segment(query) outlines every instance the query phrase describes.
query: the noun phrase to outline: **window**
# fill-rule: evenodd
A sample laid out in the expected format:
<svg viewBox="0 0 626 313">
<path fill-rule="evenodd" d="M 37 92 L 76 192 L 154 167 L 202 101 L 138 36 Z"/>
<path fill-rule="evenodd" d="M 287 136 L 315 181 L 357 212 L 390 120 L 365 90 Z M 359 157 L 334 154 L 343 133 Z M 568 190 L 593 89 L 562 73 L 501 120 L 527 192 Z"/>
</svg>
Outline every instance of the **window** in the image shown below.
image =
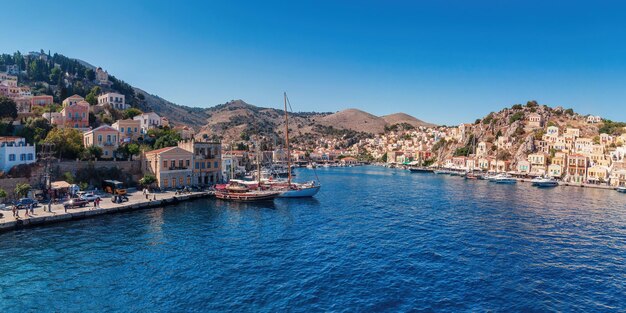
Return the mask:
<svg viewBox="0 0 626 313">
<path fill-rule="evenodd" d="M 116 135 L 113 135 L 113 142 L 117 142 Z"/>
<path fill-rule="evenodd" d="M 27 157 L 28 160 L 33 160 L 34 159 L 34 155 L 31 153 L 29 153 Z"/>
<path fill-rule="evenodd" d="M 205 167 L 205 162 L 201 162 L 201 168 L 204 169 Z"/>
<path fill-rule="evenodd" d="M 219 167 L 219 165 L 218 161 L 215 161 L 214 163 L 214 167 L 217 168 Z"/>
<path fill-rule="evenodd" d="M 124 129 L 123 126 L 120 130 L 121 133 L 124 133 Z"/>
<path fill-rule="evenodd" d="M 127 127 L 127 133 L 131 133 L 131 127 Z"/>
<path fill-rule="evenodd" d="M 183 185 L 183 177 L 179 177 L 179 184 L 182 185 Z"/>
<path fill-rule="evenodd" d="M 207 162 L 207 168 L 211 168 L 211 162 Z"/>
<path fill-rule="evenodd" d="M 21 155 L 20 153 L 20 161 L 25 161 L 26 159 L 26 154 L 22 153 Z"/>
<path fill-rule="evenodd" d="M 186 162 L 186 167 L 189 167 L 190 163 L 190 160 L 186 160 L 185 164 Z"/>
<path fill-rule="evenodd" d="M 167 160 L 164 160 L 163 163 L 163 167 L 166 168 L 168 167 L 168 164 Z"/>
<path fill-rule="evenodd" d="M 195 162 L 195 169 L 199 169 L 200 167 L 199 166 L 199 162 Z"/>
<path fill-rule="evenodd" d="M 98 135 L 98 142 L 101 143 L 102 141 L 102 135 Z"/>
<path fill-rule="evenodd" d="M 172 165 L 170 167 L 174 168 L 176 165 L 175 160 L 171 160 L 170 164 Z"/>
<path fill-rule="evenodd" d="M 104 155 L 107 156 L 109 155 L 108 151 L 109 153 L 108 149 L 107 151 L 104 151 Z"/>
<path fill-rule="evenodd" d="M 15 154 L 9 154 L 9 161 L 15 161 Z"/>
<path fill-rule="evenodd" d="M 111 142 L 111 135 L 107 135 L 107 142 Z"/>
<path fill-rule="evenodd" d="M 138 131 L 136 127 L 134 129 L 135 134 L 136 132 L 137 134 L 137 130 Z"/>
<path fill-rule="evenodd" d="M 166 187 L 168 186 L 168 180 L 169 179 L 165 178 L 163 180 L 163 185 L 161 186 Z"/>
</svg>

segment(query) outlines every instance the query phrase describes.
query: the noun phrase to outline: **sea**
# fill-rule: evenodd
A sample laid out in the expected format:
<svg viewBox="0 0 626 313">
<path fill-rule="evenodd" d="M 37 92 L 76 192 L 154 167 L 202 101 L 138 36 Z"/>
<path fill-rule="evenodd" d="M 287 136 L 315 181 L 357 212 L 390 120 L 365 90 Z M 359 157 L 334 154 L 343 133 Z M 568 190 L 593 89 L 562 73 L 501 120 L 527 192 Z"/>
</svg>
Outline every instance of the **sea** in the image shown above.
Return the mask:
<svg viewBox="0 0 626 313">
<path fill-rule="evenodd" d="M 503 185 L 448 176 L 369 166 L 342 168 L 298 169 L 296 181 L 319 179 L 323 188 L 313 199 L 282 199 L 261 203 L 233 203 L 212 199 L 201 199 L 165 207 L 102 216 L 0 234 L 0 312 L 485 312 L 607 312 L 626 311 L 626 195 L 615 191 L 575 187 L 536 188 L 526 183 Z"/>
</svg>

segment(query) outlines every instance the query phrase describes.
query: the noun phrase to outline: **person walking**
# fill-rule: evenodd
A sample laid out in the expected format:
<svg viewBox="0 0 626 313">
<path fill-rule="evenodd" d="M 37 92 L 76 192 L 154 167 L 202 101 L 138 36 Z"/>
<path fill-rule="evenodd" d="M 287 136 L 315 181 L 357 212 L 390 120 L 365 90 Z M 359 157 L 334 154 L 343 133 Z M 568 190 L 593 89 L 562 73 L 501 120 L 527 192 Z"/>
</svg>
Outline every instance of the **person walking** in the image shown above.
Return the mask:
<svg viewBox="0 0 626 313">
<path fill-rule="evenodd" d="M 15 204 L 13 207 L 12 205 L 12 211 L 13 217 L 19 217 L 19 214 L 18 216 L 17 212 Z"/>
<path fill-rule="evenodd" d="M 34 203 L 32 203 L 29 205 L 30 209 L 30 215 L 34 215 Z"/>
<path fill-rule="evenodd" d="M 94 199 L 94 203 L 92 204 L 94 204 L 93 207 L 94 211 L 97 207 L 97 199 L 98 198 Z"/>
</svg>

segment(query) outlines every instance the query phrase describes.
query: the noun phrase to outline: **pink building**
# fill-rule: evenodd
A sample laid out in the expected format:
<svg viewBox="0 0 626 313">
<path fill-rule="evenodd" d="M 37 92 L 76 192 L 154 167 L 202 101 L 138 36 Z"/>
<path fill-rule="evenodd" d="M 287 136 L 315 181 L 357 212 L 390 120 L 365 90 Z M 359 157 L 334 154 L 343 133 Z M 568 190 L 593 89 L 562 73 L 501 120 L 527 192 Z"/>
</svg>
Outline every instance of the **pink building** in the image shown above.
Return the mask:
<svg viewBox="0 0 626 313">
<path fill-rule="evenodd" d="M 85 101 L 81 101 L 74 104 L 66 106 L 62 109 L 61 114 L 62 118 L 58 120 L 54 120 L 55 124 L 59 125 L 63 125 L 63 127 L 72 128 L 89 128 L 89 103 Z"/>
</svg>

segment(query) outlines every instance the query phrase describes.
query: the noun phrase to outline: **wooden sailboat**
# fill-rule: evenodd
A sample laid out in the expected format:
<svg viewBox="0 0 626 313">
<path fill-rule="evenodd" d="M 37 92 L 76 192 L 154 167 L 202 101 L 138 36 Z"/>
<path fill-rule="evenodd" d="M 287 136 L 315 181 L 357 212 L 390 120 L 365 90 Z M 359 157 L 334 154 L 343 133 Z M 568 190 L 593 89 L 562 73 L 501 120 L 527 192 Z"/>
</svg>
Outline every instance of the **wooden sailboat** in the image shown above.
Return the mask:
<svg viewBox="0 0 626 313">
<path fill-rule="evenodd" d="M 287 164 L 288 172 L 286 184 L 280 181 L 274 182 L 269 182 L 273 189 L 280 190 L 281 192 L 279 197 L 286 198 L 312 197 L 318 193 L 321 187 L 320 182 L 313 181 L 305 183 L 296 183 L 292 182 L 291 163 L 289 140 L 289 129 L 287 105 L 287 96 L 285 92 L 284 95 L 285 128 L 285 144 L 287 152 Z"/>
<path fill-rule="evenodd" d="M 263 201 L 272 200 L 280 195 L 282 193 L 276 190 L 264 189 L 261 183 L 260 172 L 260 162 L 259 160 L 260 152 L 257 152 L 257 169 L 258 173 L 257 178 L 258 180 L 256 185 L 252 186 L 249 184 L 245 184 L 240 181 L 231 179 L 228 184 L 216 185 L 215 197 L 222 200 L 250 202 L 255 201 Z"/>
</svg>

